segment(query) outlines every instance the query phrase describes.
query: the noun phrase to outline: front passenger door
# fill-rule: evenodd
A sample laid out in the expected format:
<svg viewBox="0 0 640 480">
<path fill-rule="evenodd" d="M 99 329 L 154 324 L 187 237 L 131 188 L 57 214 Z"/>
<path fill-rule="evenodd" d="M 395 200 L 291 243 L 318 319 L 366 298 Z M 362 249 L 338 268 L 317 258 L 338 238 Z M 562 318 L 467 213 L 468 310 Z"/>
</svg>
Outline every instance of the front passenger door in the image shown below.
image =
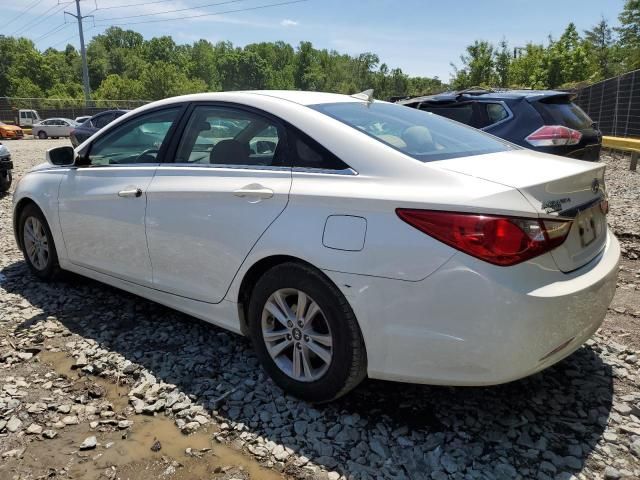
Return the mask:
<svg viewBox="0 0 640 480">
<path fill-rule="evenodd" d="M 145 234 L 145 214 L 147 203 L 147 190 L 171 135 L 173 125 L 183 107 L 173 107 L 142 114 L 132 118 L 95 139 L 90 146 L 87 157 L 81 160 L 82 165 L 68 172 L 61 184 L 59 192 L 59 216 L 66 248 L 69 260 L 76 265 L 144 285 L 151 285 L 152 276 Z"/>
</svg>

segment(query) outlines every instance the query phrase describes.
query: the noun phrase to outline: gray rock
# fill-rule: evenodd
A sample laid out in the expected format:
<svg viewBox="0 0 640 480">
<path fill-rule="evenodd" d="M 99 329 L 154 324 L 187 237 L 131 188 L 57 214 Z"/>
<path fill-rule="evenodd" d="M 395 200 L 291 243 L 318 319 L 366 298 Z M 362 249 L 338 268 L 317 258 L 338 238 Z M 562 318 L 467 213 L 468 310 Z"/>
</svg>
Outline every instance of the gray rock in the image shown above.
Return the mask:
<svg viewBox="0 0 640 480">
<path fill-rule="evenodd" d="M 305 421 L 300 420 L 295 422 L 294 423 L 294 430 L 297 434 L 302 436 L 303 435 L 307 432 L 308 423 Z"/>
<path fill-rule="evenodd" d="M 35 423 L 32 423 L 26 430 L 27 433 L 30 434 L 38 435 L 42 433 L 43 429 L 43 427 Z"/>
<path fill-rule="evenodd" d="M 567 456 L 563 458 L 563 460 L 564 464 L 568 467 L 575 470 L 579 470 L 582 469 L 583 463 L 580 459 L 573 456 Z"/>
<path fill-rule="evenodd" d="M 23 423 L 18 417 L 14 416 L 12 416 L 9 420 L 6 425 L 7 430 L 12 433 L 16 432 L 17 431 L 22 428 Z"/>
<path fill-rule="evenodd" d="M 46 439 L 52 439 L 56 437 L 57 436 L 57 432 L 53 430 L 49 429 L 42 431 L 42 436 Z"/>
<path fill-rule="evenodd" d="M 621 478 L 621 473 L 615 468 L 611 466 L 607 466 L 605 469 L 604 474 L 604 478 L 607 480 L 617 480 Z"/>
<path fill-rule="evenodd" d="M 630 451 L 635 455 L 638 457 L 640 457 L 640 439 L 638 439 L 631 443 L 630 447 Z"/>
<path fill-rule="evenodd" d="M 79 448 L 81 449 L 79 450 L 86 450 L 93 449 L 96 447 L 97 443 L 97 439 L 95 436 L 91 436 L 86 438 L 85 439 L 81 444 Z"/>
</svg>

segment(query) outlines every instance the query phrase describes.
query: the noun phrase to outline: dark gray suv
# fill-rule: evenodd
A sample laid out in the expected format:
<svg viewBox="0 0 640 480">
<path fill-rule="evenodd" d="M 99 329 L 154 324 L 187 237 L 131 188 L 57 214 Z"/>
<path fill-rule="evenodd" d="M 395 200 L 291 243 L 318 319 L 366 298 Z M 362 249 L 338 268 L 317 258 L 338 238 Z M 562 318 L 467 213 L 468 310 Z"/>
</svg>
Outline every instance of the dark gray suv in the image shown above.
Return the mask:
<svg viewBox="0 0 640 480">
<path fill-rule="evenodd" d="M 473 87 L 466 90 L 400 100 L 397 103 L 435 113 L 480 129 L 518 145 L 538 151 L 590 161 L 598 161 L 600 154 L 602 135 L 597 126 L 579 106 L 573 103 L 574 95 L 568 92 L 545 90 L 547 91 L 525 90 L 496 91 Z"/>
</svg>

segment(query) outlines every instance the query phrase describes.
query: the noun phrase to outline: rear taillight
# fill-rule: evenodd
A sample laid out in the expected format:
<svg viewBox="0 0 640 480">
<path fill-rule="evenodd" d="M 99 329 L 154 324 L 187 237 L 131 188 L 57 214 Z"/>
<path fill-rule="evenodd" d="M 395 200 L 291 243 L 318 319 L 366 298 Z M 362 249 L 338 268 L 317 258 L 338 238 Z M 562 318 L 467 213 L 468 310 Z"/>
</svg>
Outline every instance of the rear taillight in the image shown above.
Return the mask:
<svg viewBox="0 0 640 480">
<path fill-rule="evenodd" d="M 410 209 L 397 209 L 396 213 L 404 221 L 415 228 L 456 249 L 480 259 L 499 266 L 511 266 L 540 255 L 555 248 L 564 242 L 571 227 L 571 221 L 549 220 L 503 216 L 484 215 L 468 213 Z"/>
<path fill-rule="evenodd" d="M 525 140 L 533 146 L 539 147 L 546 146 L 556 146 L 575 145 L 579 143 L 582 137 L 582 133 L 576 130 L 563 126 L 544 126 L 531 133 Z"/>
</svg>

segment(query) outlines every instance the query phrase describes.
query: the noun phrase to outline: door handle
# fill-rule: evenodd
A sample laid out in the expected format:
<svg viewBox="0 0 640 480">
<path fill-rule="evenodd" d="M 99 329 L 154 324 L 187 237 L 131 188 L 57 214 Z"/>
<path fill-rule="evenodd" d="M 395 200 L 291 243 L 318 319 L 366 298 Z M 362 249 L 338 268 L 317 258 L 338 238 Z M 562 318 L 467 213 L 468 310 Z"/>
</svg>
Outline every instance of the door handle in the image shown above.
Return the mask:
<svg viewBox="0 0 640 480">
<path fill-rule="evenodd" d="M 142 189 L 138 188 L 134 188 L 132 189 L 127 189 L 119 191 L 118 194 L 119 197 L 140 197 L 142 194 Z"/>
<path fill-rule="evenodd" d="M 261 185 L 257 184 L 251 184 L 234 191 L 233 194 L 238 197 L 244 198 L 244 197 L 264 199 L 268 199 L 274 197 L 274 191 Z"/>
</svg>

